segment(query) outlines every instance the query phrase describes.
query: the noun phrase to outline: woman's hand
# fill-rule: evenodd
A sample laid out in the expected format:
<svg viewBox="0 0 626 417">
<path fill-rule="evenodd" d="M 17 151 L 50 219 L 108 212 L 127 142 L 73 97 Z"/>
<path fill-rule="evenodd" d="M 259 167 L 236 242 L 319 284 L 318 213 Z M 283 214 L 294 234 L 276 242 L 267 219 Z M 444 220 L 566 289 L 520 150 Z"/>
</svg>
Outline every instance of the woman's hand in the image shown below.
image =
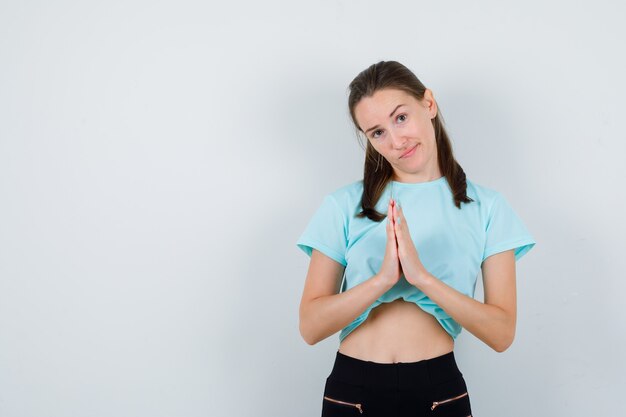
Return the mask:
<svg viewBox="0 0 626 417">
<path fill-rule="evenodd" d="M 411 284 L 418 288 L 422 285 L 429 274 L 421 262 L 418 254 L 410 235 L 409 229 L 401 208 L 394 202 L 392 202 L 394 231 L 395 239 L 398 243 L 397 254 L 406 280 Z"/>
<path fill-rule="evenodd" d="M 390 288 L 398 282 L 402 273 L 401 267 L 398 254 L 398 250 L 396 238 L 394 230 L 394 226 L 393 209 L 392 204 L 393 200 L 389 200 L 386 224 L 386 236 L 387 236 L 385 252 L 381 267 L 378 273 L 384 283 Z"/>
</svg>

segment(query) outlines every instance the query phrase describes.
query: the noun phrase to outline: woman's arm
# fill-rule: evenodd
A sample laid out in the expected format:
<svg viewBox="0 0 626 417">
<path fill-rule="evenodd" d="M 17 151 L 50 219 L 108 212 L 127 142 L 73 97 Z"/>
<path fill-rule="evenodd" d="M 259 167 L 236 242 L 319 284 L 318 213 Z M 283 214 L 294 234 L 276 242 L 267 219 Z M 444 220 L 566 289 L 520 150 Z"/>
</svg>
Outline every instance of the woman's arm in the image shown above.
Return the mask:
<svg viewBox="0 0 626 417">
<path fill-rule="evenodd" d="M 458 323 L 497 352 L 504 352 L 512 343 L 515 335 L 516 321 L 516 285 L 514 249 L 489 256 L 483 263 L 482 268 L 484 295 L 484 304 L 464 294 L 449 286 L 431 274 L 426 274 L 419 287 L 424 293 Z"/>
<path fill-rule="evenodd" d="M 299 330 L 304 340 L 311 346 L 341 330 L 348 325 L 378 298 L 387 291 L 390 287 L 378 274 L 342 293 L 338 293 L 344 269 L 342 265 L 317 250 L 313 250 L 300 305 L 299 314 Z"/>
</svg>

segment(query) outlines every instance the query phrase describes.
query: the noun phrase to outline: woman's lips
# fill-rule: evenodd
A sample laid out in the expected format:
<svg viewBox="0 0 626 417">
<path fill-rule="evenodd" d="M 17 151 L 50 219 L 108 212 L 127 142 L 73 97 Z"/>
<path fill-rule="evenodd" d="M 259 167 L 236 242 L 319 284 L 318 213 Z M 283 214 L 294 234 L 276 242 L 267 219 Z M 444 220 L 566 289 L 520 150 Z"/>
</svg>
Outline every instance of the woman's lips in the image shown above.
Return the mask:
<svg viewBox="0 0 626 417">
<path fill-rule="evenodd" d="M 415 152 L 416 148 L 420 145 L 418 144 L 409 151 L 401 156 L 401 158 L 404 158 L 412 156 Z"/>
</svg>

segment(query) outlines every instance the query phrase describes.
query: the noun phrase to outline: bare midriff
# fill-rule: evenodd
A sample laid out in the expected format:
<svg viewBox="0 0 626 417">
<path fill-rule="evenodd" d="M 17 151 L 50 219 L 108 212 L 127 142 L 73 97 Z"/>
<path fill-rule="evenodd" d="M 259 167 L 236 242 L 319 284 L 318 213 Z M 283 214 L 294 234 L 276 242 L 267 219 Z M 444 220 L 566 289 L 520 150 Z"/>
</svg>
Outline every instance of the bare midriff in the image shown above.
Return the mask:
<svg viewBox="0 0 626 417">
<path fill-rule="evenodd" d="M 433 358 L 451 352 L 454 347 L 454 340 L 443 328 L 434 316 L 424 311 L 414 303 L 405 301 L 401 298 L 388 303 L 383 303 L 371 310 L 366 320 L 362 323 L 343 339 L 339 347 L 339 352 L 352 357 L 364 360 L 382 363 L 415 362 L 420 360 Z"/>
</svg>

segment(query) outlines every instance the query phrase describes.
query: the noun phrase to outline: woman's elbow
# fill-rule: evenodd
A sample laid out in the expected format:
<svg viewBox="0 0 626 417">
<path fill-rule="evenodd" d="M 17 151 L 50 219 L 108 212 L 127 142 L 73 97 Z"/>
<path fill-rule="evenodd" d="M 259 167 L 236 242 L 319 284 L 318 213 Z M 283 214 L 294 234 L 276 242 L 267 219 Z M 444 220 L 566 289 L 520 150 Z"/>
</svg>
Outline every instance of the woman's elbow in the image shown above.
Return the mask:
<svg viewBox="0 0 626 417">
<path fill-rule="evenodd" d="M 309 345 L 314 345 L 320 341 L 315 335 L 303 314 L 301 312 L 299 322 L 299 331 L 301 336 L 305 342 Z"/>
<path fill-rule="evenodd" d="M 305 330 L 303 325 L 301 321 L 300 323 L 299 330 L 301 336 L 305 342 L 309 345 L 314 345 L 315 343 L 315 341 L 309 333 Z"/>
<path fill-rule="evenodd" d="M 499 353 L 501 353 L 508 349 L 512 343 L 512 341 L 509 343 L 502 343 L 496 344 L 491 346 L 493 350 L 494 350 Z"/>
<path fill-rule="evenodd" d="M 489 345 L 492 349 L 499 353 L 506 351 L 512 344 L 514 340 L 515 334 L 514 330 L 507 335 L 500 337 Z"/>
</svg>

